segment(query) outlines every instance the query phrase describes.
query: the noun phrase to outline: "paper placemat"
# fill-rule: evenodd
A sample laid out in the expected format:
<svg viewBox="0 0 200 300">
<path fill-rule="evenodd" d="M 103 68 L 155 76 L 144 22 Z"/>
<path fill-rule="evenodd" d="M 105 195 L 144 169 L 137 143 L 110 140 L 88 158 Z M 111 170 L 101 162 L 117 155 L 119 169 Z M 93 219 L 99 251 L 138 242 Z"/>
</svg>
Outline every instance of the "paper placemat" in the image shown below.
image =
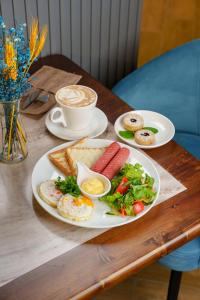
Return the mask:
<svg viewBox="0 0 200 300">
<path fill-rule="evenodd" d="M 31 178 L 32 170 L 38 158 L 51 148 L 55 146 L 55 141 L 64 142 L 47 133 L 44 123 L 45 116 L 38 121 L 24 117 L 24 125 L 26 126 L 29 139 L 29 156 L 25 161 L 17 165 L 9 166 L 1 164 L 0 173 L 0 184 L 1 188 L 0 193 L 0 238 L 1 242 L 0 251 L 0 286 L 1 286 L 47 262 L 59 256 L 106 231 L 105 229 L 87 229 L 69 225 L 61 222 L 55 219 L 42 209 L 33 197 L 31 187 Z M 169 173 L 156 163 L 161 179 L 161 192 L 159 198 L 159 203 L 187 189 Z M 107 131 L 101 136 L 102 138 L 115 139 L 116 137 L 113 130 L 113 126 L 109 124 Z M 8 179 L 14 176 L 15 180 L 8 189 Z"/>
<path fill-rule="evenodd" d="M 73 74 L 75 73 L 70 73 L 60 69 L 55 68 L 50 66 L 44 65 L 37 71 L 31 76 L 30 81 L 32 86 L 36 88 L 38 88 L 42 90 L 48 91 L 54 94 L 61 88 L 67 85 L 73 85 L 78 83 L 78 82 L 82 77 L 81 75 Z"/>
<path fill-rule="evenodd" d="M 74 85 L 78 83 L 83 76 L 77 74 L 71 73 L 52 67 L 44 65 L 29 78 L 29 83 L 30 81 L 32 87 L 27 93 L 21 100 L 20 107 L 20 112 L 27 114 L 31 116 L 39 116 L 50 110 L 56 103 L 55 97 L 55 93 L 61 88 L 70 85 Z"/>
</svg>

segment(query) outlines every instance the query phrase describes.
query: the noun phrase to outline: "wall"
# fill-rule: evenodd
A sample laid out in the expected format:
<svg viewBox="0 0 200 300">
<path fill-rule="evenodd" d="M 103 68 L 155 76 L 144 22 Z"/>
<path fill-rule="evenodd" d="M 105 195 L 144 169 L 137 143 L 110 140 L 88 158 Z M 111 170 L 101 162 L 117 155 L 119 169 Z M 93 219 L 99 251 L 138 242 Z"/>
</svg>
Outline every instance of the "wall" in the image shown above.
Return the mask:
<svg viewBox="0 0 200 300">
<path fill-rule="evenodd" d="M 138 66 L 140 66 L 157 56 L 167 51 L 194 39 L 200 37 L 200 0 L 144 0 L 142 14 L 140 40 Z"/>
<path fill-rule="evenodd" d="M 80 65 L 94 76 L 110 87 L 121 78 L 135 68 L 137 55 L 139 26 L 142 0 L 0 0 L 0 9 L 6 23 L 12 26 L 18 23 L 26 22 L 29 28 L 32 16 L 38 16 L 40 25 L 47 24 L 49 28 L 49 32 L 44 51 L 43 56 L 50 54 L 59 53 L 67 56 Z"/>
</svg>

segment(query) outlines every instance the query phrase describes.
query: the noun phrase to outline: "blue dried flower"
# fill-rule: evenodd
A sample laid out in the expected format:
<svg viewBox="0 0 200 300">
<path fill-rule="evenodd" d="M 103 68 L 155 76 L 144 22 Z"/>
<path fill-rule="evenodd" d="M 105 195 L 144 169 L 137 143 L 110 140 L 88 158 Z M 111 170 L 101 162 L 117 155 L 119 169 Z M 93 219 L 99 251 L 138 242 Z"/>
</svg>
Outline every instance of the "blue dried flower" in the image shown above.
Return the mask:
<svg viewBox="0 0 200 300">
<path fill-rule="evenodd" d="M 0 101 L 10 101 L 21 98 L 21 97 L 30 87 L 30 83 L 28 82 L 29 74 L 25 72 L 29 63 L 30 59 L 30 50 L 27 42 L 25 38 L 25 34 L 26 24 L 18 25 L 16 28 L 12 27 L 7 30 L 2 17 L 0 15 L 0 75 Z M 16 53 L 15 59 L 17 63 L 17 76 L 16 80 L 11 79 L 6 77 L 3 72 L 8 67 L 4 60 L 4 49 L 5 37 L 9 37 L 9 40 L 13 41 L 14 46 Z"/>
<path fill-rule="evenodd" d="M 12 27 L 9 29 L 10 33 L 14 33 L 15 32 L 15 28 L 13 27 Z"/>
</svg>

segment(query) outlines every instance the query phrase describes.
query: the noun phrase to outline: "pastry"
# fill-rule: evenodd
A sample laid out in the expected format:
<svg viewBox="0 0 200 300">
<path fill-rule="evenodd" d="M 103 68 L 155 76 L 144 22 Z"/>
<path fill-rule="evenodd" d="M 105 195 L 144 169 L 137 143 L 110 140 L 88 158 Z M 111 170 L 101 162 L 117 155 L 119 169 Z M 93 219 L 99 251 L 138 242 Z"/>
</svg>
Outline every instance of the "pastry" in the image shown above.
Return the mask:
<svg viewBox="0 0 200 300">
<path fill-rule="evenodd" d="M 123 119 L 123 125 L 126 130 L 132 131 L 136 131 L 143 128 L 144 124 L 144 122 L 143 117 L 135 113 L 128 113 L 128 115 L 127 113 Z"/>
<path fill-rule="evenodd" d="M 136 131 L 134 136 L 135 138 L 136 143 L 137 143 L 141 145 L 150 145 L 154 143 L 155 141 L 155 134 L 149 130 L 145 129 L 141 129 L 141 130 Z"/>
<path fill-rule="evenodd" d="M 66 194 L 60 198 L 58 202 L 57 207 L 59 214 L 65 218 L 68 218 L 77 221 L 81 221 L 88 220 L 90 217 L 92 213 L 93 209 L 93 202 L 88 198 L 84 196 L 80 196 L 76 198 L 69 194 Z"/>
</svg>

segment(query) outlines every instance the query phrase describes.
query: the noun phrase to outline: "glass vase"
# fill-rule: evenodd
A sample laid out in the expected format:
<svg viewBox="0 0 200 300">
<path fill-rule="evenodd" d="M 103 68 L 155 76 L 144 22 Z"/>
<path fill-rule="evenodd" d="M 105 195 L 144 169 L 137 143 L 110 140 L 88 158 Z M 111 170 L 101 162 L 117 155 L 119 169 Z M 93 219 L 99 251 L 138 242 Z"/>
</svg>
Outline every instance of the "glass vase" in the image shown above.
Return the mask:
<svg viewBox="0 0 200 300">
<path fill-rule="evenodd" d="M 0 161 L 11 164 L 14 163 L 19 162 L 25 159 L 28 153 L 27 148 L 27 139 L 25 131 L 23 128 L 20 118 L 19 109 L 20 104 L 20 100 L 13 101 L 6 101 L 4 102 L 0 101 Z"/>
</svg>

